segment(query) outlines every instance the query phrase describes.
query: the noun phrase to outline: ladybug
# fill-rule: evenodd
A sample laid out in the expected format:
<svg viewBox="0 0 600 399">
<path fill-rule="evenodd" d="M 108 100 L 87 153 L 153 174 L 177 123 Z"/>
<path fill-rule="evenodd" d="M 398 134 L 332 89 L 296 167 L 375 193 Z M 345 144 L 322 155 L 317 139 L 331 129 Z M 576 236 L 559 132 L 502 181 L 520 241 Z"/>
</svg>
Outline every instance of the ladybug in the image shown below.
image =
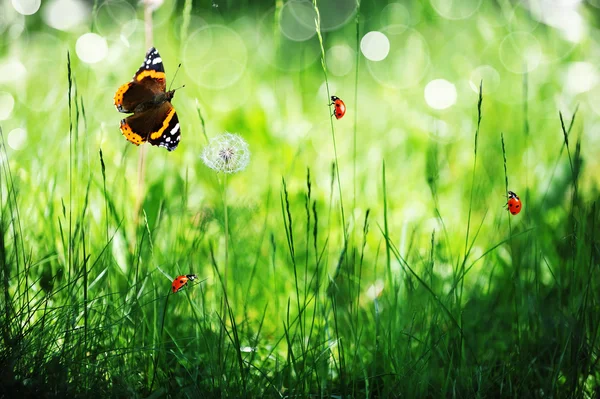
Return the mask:
<svg viewBox="0 0 600 399">
<path fill-rule="evenodd" d="M 519 198 L 517 194 L 511 191 L 508 191 L 508 193 L 507 210 L 513 215 L 517 215 L 522 209 L 522 203 Z"/>
<path fill-rule="evenodd" d="M 196 279 L 198 277 L 197 276 L 193 274 L 188 274 L 190 275 L 181 275 L 177 277 L 173 280 L 172 287 L 172 292 L 175 293 L 179 291 L 184 287 L 187 285 L 188 281 L 192 281 Z"/>
<path fill-rule="evenodd" d="M 345 103 L 338 97 L 336 96 L 331 96 L 331 101 L 333 102 L 329 105 L 334 105 L 335 107 L 333 115 L 337 118 L 335 119 L 340 119 L 345 115 L 346 109 Z"/>
</svg>

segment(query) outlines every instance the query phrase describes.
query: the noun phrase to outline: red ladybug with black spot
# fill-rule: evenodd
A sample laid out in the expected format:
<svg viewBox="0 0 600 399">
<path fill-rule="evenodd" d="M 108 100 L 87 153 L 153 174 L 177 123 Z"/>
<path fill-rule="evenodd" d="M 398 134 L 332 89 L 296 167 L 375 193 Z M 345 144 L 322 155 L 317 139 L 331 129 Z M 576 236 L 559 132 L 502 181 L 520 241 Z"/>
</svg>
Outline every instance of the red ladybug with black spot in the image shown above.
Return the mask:
<svg viewBox="0 0 600 399">
<path fill-rule="evenodd" d="M 188 281 L 192 281 L 196 279 L 198 275 L 191 274 L 187 274 L 189 275 L 181 275 L 177 277 L 173 280 L 172 287 L 172 293 L 176 293 L 185 287 L 188 283 Z"/>
<path fill-rule="evenodd" d="M 334 105 L 334 110 L 333 114 L 338 120 L 342 118 L 345 115 L 346 111 L 346 107 L 344 102 L 339 97 L 335 96 L 331 96 L 331 101 L 333 102 L 329 105 Z"/>
<path fill-rule="evenodd" d="M 513 215 L 517 215 L 522 209 L 522 203 L 520 199 L 516 193 L 512 191 L 508 191 L 508 193 L 507 210 Z"/>
</svg>

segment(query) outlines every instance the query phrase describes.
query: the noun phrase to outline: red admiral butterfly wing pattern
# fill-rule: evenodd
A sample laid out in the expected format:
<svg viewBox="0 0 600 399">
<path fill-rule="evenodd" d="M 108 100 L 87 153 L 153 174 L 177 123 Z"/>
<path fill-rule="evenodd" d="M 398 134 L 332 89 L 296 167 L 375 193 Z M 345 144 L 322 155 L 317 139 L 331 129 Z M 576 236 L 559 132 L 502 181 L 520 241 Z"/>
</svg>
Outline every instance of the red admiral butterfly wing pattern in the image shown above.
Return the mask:
<svg viewBox="0 0 600 399">
<path fill-rule="evenodd" d="M 144 61 L 131 81 L 121 86 L 117 91 L 114 98 L 114 104 L 119 112 L 134 114 L 122 120 L 120 126 L 122 134 L 132 143 L 138 145 L 147 141 L 152 145 L 164 147 L 170 151 L 177 149 L 180 139 L 179 121 L 176 112 L 170 102 L 174 95 L 174 90 L 166 92 L 166 77 L 162 60 L 156 49 L 153 47 L 148 50 Z"/>
</svg>

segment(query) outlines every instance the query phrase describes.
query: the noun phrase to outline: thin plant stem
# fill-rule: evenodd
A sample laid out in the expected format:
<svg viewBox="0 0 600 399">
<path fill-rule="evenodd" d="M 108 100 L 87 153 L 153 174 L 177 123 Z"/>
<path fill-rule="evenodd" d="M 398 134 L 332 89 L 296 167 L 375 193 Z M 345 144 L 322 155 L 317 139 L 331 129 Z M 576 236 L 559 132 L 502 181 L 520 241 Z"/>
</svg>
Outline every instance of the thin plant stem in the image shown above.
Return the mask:
<svg viewBox="0 0 600 399">
<path fill-rule="evenodd" d="M 480 82 L 478 98 L 477 111 L 478 118 L 477 121 L 477 126 L 474 139 L 474 155 L 471 186 L 466 233 L 465 240 L 464 255 L 459 274 L 464 275 L 466 261 L 470 251 L 468 246 L 470 230 L 471 217 L 473 202 L 475 187 L 475 182 L 477 159 L 478 139 L 482 117 L 482 79 Z M 464 278 L 461 282 L 461 287 L 458 293 L 458 303 L 461 304 L 464 285 Z"/>
<path fill-rule="evenodd" d="M 153 41 L 153 32 L 152 9 L 151 0 L 144 0 L 144 13 L 145 35 L 145 40 L 146 50 L 152 47 Z"/>
<path fill-rule="evenodd" d="M 227 284 L 229 256 L 229 224 L 228 217 L 227 194 L 227 174 L 225 173 L 223 174 L 222 189 L 222 198 L 224 214 L 224 224 L 225 246 L 225 257 L 223 277 L 223 282 L 224 298 L 227 294 Z"/>
<path fill-rule="evenodd" d="M 334 124 L 333 123 L 333 114 L 331 111 L 331 103 L 330 106 L 330 121 L 334 151 L 335 163 L 335 168 L 339 194 L 343 236 L 344 238 L 344 244 L 347 244 L 348 239 L 346 225 L 343 201 L 338 159 Z M 327 98 L 329 102 L 331 97 L 326 66 L 325 59 L 325 54 L 320 24 L 320 15 L 317 3 L 317 0 L 313 0 L 313 3 L 316 15 L 315 21 L 316 29 L 316 33 L 318 37 L 321 51 L 321 64 L 324 74 L 327 92 Z"/>
<path fill-rule="evenodd" d="M 145 183 L 145 163 L 147 147 L 142 145 L 140 149 L 138 161 L 138 186 L 136 204 L 134 211 L 135 225 L 137 225 L 139 215 L 139 211 L 141 207 Z M 144 0 L 144 16 L 145 40 L 146 50 L 152 47 L 153 39 L 152 9 L 150 0 Z"/>
<path fill-rule="evenodd" d="M 519 271 L 519 266 L 518 261 L 514 268 L 513 279 L 513 288 L 515 292 L 513 296 L 514 304 L 515 316 L 515 320 L 517 331 L 516 340 L 517 338 L 517 349 L 520 350 L 520 326 L 518 308 L 518 293 Z M 503 160 L 505 179 L 505 192 L 508 193 L 508 180 L 507 163 L 505 143 L 503 133 L 501 133 L 501 142 L 502 146 Z M 511 248 L 511 255 L 514 266 L 515 263 L 515 252 L 513 242 L 512 226 L 510 214 L 508 218 L 509 232 L 509 244 Z"/>
<path fill-rule="evenodd" d="M 353 111 L 354 118 L 353 141 L 353 200 L 352 215 L 354 219 L 354 213 L 356 209 L 357 175 L 357 131 L 358 99 L 358 83 L 359 71 L 360 51 L 359 47 L 360 43 L 360 27 L 359 23 L 360 19 L 360 0 L 356 0 L 356 7 L 357 7 L 355 19 L 356 37 L 355 77 L 354 98 L 354 113 Z"/>
<path fill-rule="evenodd" d="M 165 318 L 166 316 L 169 297 L 171 296 L 170 291 L 166 296 L 162 316 L 160 329 L 158 339 L 157 346 L 161 345 L 165 322 Z M 160 352 L 159 350 L 155 354 L 153 364 L 153 374 L 150 386 L 149 392 L 152 392 L 153 387 L 156 379 L 158 363 Z"/>
<path fill-rule="evenodd" d="M 467 256 L 468 241 L 470 229 L 471 213 L 473 200 L 475 179 L 476 172 L 477 158 L 478 137 L 479 133 L 482 116 L 481 110 L 482 100 L 482 82 L 481 80 L 479 90 L 479 97 L 477 111 L 478 109 L 478 118 L 474 141 L 474 156 L 472 176 L 472 182 L 471 187 L 469 208 L 468 215 L 467 226 L 467 230 L 465 239 L 465 243 L 464 256 Z"/>
</svg>

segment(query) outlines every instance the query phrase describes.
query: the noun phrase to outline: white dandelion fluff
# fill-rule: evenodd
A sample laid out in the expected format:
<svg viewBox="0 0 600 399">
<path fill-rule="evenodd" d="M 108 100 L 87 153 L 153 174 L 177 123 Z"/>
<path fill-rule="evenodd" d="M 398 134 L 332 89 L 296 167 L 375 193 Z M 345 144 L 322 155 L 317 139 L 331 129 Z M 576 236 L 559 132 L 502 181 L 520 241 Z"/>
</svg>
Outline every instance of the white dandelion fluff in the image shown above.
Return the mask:
<svg viewBox="0 0 600 399">
<path fill-rule="evenodd" d="M 229 133 L 225 133 L 211 139 L 209 143 L 204 149 L 202 153 L 201 158 L 205 165 L 218 172 L 222 172 L 232 174 L 244 170 L 249 163 L 250 157 L 250 153 L 248 144 L 240 135 Z"/>
</svg>

